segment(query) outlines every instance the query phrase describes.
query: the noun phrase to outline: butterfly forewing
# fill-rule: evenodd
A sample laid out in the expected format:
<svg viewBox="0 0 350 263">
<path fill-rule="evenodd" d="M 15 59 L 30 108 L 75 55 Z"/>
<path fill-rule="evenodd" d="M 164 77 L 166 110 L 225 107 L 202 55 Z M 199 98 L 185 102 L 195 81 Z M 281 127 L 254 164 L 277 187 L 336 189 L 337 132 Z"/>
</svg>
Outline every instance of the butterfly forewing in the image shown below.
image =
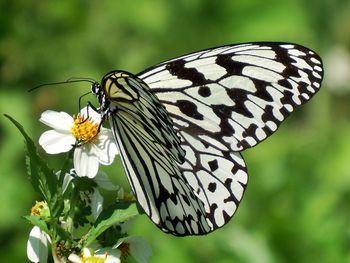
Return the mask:
<svg viewBox="0 0 350 263">
<path fill-rule="evenodd" d="M 165 62 L 146 70 L 138 75 L 150 88 L 152 93 L 158 97 L 173 119 L 176 127 L 180 130 L 185 129 L 204 141 L 210 138 L 212 144 L 224 150 L 240 151 L 253 146 L 273 133 L 284 119 L 293 111 L 295 107 L 304 103 L 308 100 L 318 91 L 323 76 L 321 59 L 312 51 L 299 45 L 280 43 L 252 43 L 247 44 L 228 46 L 205 50 Z"/>
<path fill-rule="evenodd" d="M 208 233 L 226 224 L 235 212 L 243 195 L 248 180 L 244 161 L 239 152 L 255 145 L 273 133 L 284 119 L 298 106 L 309 100 L 320 87 L 323 74 L 321 59 L 312 51 L 304 47 L 293 44 L 277 43 L 250 43 L 238 45 L 224 46 L 193 53 L 167 61 L 147 69 L 136 76 L 122 71 L 114 71 L 104 77 L 101 84 L 102 90 L 94 91 L 100 101 L 102 114 L 108 116 L 131 187 L 140 205 L 155 224 L 164 231 L 177 235 L 198 235 Z"/>
</svg>

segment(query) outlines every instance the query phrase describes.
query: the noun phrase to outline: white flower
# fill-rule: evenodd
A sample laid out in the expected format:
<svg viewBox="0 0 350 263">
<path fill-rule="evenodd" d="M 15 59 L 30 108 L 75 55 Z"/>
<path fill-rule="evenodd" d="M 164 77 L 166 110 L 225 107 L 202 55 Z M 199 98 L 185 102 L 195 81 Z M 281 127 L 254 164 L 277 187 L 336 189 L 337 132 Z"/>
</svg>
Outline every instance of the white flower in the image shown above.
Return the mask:
<svg viewBox="0 0 350 263">
<path fill-rule="evenodd" d="M 148 244 L 142 237 L 134 236 L 130 236 L 125 238 L 119 239 L 116 245 L 111 248 L 102 248 L 96 249 L 90 248 L 84 248 L 81 254 L 79 255 L 73 253 L 69 255 L 68 259 L 73 263 L 88 263 L 92 262 L 111 263 L 117 263 L 121 262 L 120 258 L 126 259 L 130 254 L 138 263 L 147 263 L 149 258 L 152 254 L 151 248 Z"/>
<path fill-rule="evenodd" d="M 73 263 L 93 263 L 97 262 L 102 263 L 120 263 L 120 251 L 115 249 L 102 248 L 97 250 L 92 253 L 90 249 L 86 248 L 84 248 L 80 256 L 79 256 L 75 254 L 74 253 L 69 255 L 68 260 Z"/>
<path fill-rule="evenodd" d="M 72 149 L 74 145 L 78 145 L 74 150 L 74 155 L 73 157 L 74 165 L 77 175 L 82 177 L 85 176 L 92 178 L 96 176 L 100 163 L 104 165 L 108 165 L 112 163 L 116 154 L 118 154 L 118 150 L 111 131 L 105 128 L 99 128 L 101 120 L 101 116 L 90 107 L 84 107 L 77 116 L 73 118 L 65 112 L 47 111 L 43 112 L 39 121 L 54 129 L 44 132 L 39 139 L 39 143 L 47 153 L 52 154 L 67 152 Z"/>
<path fill-rule="evenodd" d="M 45 232 L 41 231 L 39 227 L 38 226 L 34 226 L 31 231 L 27 243 L 27 256 L 28 258 L 31 262 L 35 262 L 46 263 L 48 258 L 48 247 L 47 245 L 50 240 L 48 236 Z"/>
<path fill-rule="evenodd" d="M 114 247 L 113 245 L 113 249 L 118 248 L 121 252 L 121 257 L 125 259 L 126 258 L 130 255 L 138 262 L 141 263 L 146 263 L 148 262 L 148 258 L 152 255 L 152 251 L 150 246 L 149 245 L 146 240 L 145 241 L 142 237 L 136 236 L 130 236 L 123 238 L 118 240 L 118 241 Z"/>
</svg>

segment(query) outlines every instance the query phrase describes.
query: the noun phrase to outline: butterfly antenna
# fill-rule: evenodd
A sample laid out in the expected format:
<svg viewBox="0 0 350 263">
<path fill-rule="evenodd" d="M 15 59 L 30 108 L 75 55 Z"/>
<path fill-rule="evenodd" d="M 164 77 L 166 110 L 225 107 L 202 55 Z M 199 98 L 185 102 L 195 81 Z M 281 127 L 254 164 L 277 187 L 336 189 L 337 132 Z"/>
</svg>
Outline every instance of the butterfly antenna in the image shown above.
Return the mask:
<svg viewBox="0 0 350 263">
<path fill-rule="evenodd" d="M 73 77 L 66 80 L 67 81 L 62 81 L 49 83 L 39 84 L 41 85 L 35 86 L 35 87 L 28 90 L 28 92 L 31 92 L 35 90 L 44 86 L 48 86 L 59 85 L 71 83 L 84 82 L 88 82 L 92 84 L 96 83 L 97 81 L 93 79 L 89 78 L 79 78 Z"/>
<path fill-rule="evenodd" d="M 68 79 L 65 81 L 71 82 L 82 81 L 91 82 L 89 83 L 94 83 L 98 82 L 96 80 L 92 78 L 78 77 L 72 77 Z"/>
</svg>

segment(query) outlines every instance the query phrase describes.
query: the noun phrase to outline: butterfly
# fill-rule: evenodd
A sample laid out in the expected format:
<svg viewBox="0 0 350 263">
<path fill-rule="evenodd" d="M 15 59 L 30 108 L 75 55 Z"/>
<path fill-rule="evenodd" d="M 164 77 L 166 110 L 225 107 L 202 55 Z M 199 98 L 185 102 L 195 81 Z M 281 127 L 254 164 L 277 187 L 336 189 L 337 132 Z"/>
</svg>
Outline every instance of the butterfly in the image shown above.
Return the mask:
<svg viewBox="0 0 350 263">
<path fill-rule="evenodd" d="M 139 204 L 151 220 L 163 231 L 177 236 L 196 235 L 204 235 L 226 224 L 236 211 L 243 196 L 248 180 L 246 165 L 240 152 L 259 143 L 276 131 L 280 124 L 296 107 L 305 103 L 319 90 L 323 76 L 322 60 L 317 54 L 305 47 L 296 44 L 267 42 L 258 42 L 216 47 L 178 57 L 153 66 L 137 74 L 119 70 L 111 71 L 103 77 L 101 83 L 92 83 L 92 91 L 100 105 L 98 109 L 102 116 L 102 120 L 108 120 L 120 153 L 122 161 L 132 190 Z"/>
</svg>

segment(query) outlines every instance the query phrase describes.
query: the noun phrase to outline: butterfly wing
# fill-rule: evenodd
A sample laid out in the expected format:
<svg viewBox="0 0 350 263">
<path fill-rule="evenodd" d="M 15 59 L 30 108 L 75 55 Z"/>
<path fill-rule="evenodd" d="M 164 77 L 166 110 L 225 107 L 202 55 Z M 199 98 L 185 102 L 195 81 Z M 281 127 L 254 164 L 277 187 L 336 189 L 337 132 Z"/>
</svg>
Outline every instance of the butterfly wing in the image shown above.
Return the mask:
<svg viewBox="0 0 350 263">
<path fill-rule="evenodd" d="M 180 173 L 199 199 L 203 202 L 207 221 L 211 231 L 227 223 L 236 210 L 243 195 L 247 182 L 247 175 L 244 161 L 238 152 L 253 146 L 273 133 L 284 119 L 298 106 L 309 100 L 319 90 L 323 75 L 322 62 L 318 55 L 306 48 L 298 45 L 281 43 L 252 43 L 248 44 L 226 46 L 197 52 L 165 62 L 145 70 L 137 75 L 149 86 L 152 94 L 156 96 L 167 110 L 181 139 L 181 146 L 186 152 L 185 163 L 179 165 Z M 203 230 L 192 234 L 204 234 Z"/>
<path fill-rule="evenodd" d="M 240 151 L 255 145 L 273 133 L 284 119 L 298 106 L 309 100 L 319 90 L 323 75 L 322 62 L 319 56 L 305 47 L 293 44 L 279 43 L 249 43 L 238 45 L 226 46 L 202 51 L 174 59 L 160 64 L 146 70 L 137 75 L 150 87 L 152 93 L 157 96 L 169 113 L 174 122 L 177 129 L 184 130 L 203 141 L 209 141 L 213 145 L 223 150 Z"/>
<path fill-rule="evenodd" d="M 227 223 L 236 210 L 243 195 L 247 182 L 247 174 L 244 161 L 239 152 L 255 145 L 273 133 L 284 119 L 298 106 L 309 100 L 319 88 L 322 78 L 322 61 L 315 53 L 298 45 L 279 43 L 254 43 L 228 46 L 205 50 L 168 61 L 148 69 L 137 75 L 145 84 L 133 76 L 119 84 L 110 76 L 105 76 L 103 85 L 111 100 L 108 116 L 133 191 L 139 203 L 154 223 L 164 231 L 177 235 L 198 235 L 210 232 Z M 133 97 L 134 99 L 120 100 L 120 94 L 123 99 Z M 172 130 L 172 125 L 177 132 L 177 136 Z M 156 109 L 165 107 L 166 111 Z M 120 88 L 124 89 L 118 96 Z"/>
</svg>

